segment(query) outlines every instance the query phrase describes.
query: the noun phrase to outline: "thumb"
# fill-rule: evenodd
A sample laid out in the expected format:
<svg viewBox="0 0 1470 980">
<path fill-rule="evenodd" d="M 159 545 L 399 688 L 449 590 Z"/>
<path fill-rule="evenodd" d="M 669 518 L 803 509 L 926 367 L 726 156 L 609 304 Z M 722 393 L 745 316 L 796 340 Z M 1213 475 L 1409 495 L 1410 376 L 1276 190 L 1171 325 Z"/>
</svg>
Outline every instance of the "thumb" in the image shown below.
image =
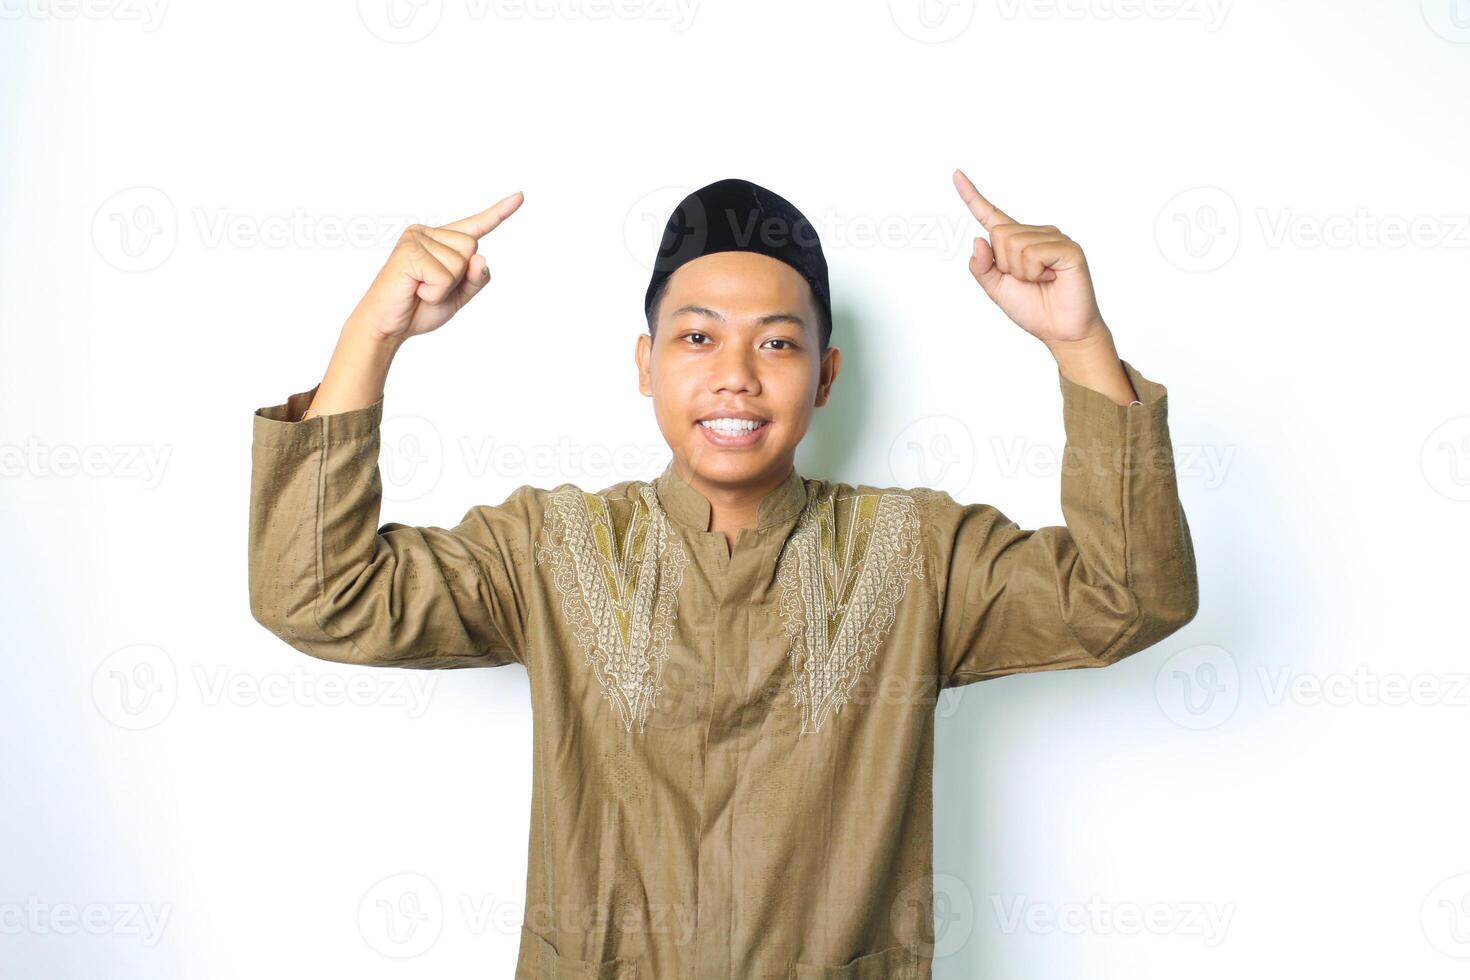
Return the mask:
<svg viewBox="0 0 1470 980">
<path fill-rule="evenodd" d="M 471 259 L 466 270 L 466 274 L 455 291 L 456 308 L 461 308 L 488 284 L 491 278 L 486 257 L 481 253 L 476 253 Z"/>
<path fill-rule="evenodd" d="M 988 241 L 982 237 L 977 237 L 969 264 L 969 268 L 972 274 L 993 301 L 999 302 L 999 289 L 1004 276 L 996 264 L 993 251 Z"/>
</svg>

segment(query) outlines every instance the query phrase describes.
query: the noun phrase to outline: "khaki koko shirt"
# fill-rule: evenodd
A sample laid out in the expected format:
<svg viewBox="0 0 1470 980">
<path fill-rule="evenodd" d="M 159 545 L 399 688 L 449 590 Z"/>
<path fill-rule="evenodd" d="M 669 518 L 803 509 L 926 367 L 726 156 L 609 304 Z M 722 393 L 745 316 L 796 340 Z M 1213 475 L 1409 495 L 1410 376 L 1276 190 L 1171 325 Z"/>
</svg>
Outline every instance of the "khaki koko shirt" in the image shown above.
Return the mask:
<svg viewBox="0 0 1470 980">
<path fill-rule="evenodd" d="M 323 660 L 375 666 L 450 668 L 520 664 L 528 671 L 534 730 L 532 814 L 517 980 L 920 980 L 932 975 L 932 762 L 936 691 L 1014 673 L 1107 665 L 1156 643 L 1192 619 L 1197 607 L 1196 561 L 1176 486 L 1164 388 L 1123 363 L 1140 400 L 1126 407 L 1059 374 L 1067 445 L 1060 490 L 1066 525 L 1024 531 L 989 504 L 961 504 L 942 491 L 845 484 L 793 474 L 760 503 L 757 528 L 740 530 L 732 551 L 708 526 L 709 502 L 669 467 L 654 482 L 626 481 L 592 493 L 571 485 L 517 488 L 502 504 L 474 506 L 454 528 L 379 525 L 381 400 L 366 408 L 298 421 L 316 388 L 254 413 L 249 582 L 253 617 L 296 650 Z"/>
</svg>

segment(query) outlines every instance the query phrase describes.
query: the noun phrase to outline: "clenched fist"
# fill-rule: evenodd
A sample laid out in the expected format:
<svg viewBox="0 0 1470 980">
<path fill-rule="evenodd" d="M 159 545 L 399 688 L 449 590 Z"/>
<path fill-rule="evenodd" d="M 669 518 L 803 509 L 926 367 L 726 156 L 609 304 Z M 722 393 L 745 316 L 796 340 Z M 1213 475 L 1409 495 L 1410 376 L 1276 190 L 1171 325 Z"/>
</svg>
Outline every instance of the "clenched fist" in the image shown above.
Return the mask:
<svg viewBox="0 0 1470 980">
<path fill-rule="evenodd" d="M 479 213 L 439 227 L 412 224 L 403 232 L 387 261 L 349 318 L 349 323 L 376 339 L 398 343 L 442 326 L 491 280 L 485 257 L 478 253 L 479 240 L 517 210 L 524 198 L 519 190 Z"/>
</svg>

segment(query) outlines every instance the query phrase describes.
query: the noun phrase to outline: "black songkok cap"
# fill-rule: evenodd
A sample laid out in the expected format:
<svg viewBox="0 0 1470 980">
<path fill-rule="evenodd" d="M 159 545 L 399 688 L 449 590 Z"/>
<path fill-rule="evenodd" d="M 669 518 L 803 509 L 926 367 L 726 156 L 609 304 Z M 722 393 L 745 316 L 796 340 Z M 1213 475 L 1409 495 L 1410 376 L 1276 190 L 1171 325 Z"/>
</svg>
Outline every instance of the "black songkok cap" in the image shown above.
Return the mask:
<svg viewBox="0 0 1470 980">
<path fill-rule="evenodd" d="M 645 314 L 651 314 L 653 297 L 658 288 L 680 265 L 704 255 L 727 251 L 756 251 L 784 262 L 796 269 L 809 282 L 818 308 L 830 325 L 831 312 L 827 265 L 816 229 L 787 199 L 752 182 L 734 177 L 713 182 L 687 196 L 674 210 L 666 224 L 645 298 Z"/>
</svg>

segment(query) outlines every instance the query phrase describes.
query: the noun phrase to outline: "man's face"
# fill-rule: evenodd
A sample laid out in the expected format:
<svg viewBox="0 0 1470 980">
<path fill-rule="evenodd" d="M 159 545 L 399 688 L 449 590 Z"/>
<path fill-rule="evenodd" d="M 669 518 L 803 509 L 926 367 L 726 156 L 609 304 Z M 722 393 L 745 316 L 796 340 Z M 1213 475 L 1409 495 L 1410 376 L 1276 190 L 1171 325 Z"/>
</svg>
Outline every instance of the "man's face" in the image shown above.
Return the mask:
<svg viewBox="0 0 1470 980">
<path fill-rule="evenodd" d="M 826 403 L 840 364 L 840 353 L 834 346 L 821 353 L 816 309 L 808 282 L 788 264 L 759 253 L 730 251 L 708 254 L 681 265 L 670 278 L 658 312 L 655 337 L 640 335 L 636 354 L 642 394 L 652 396 L 657 423 L 684 473 L 693 475 L 693 482 L 734 488 L 775 485 L 790 471 L 797 445 L 807 431 L 815 407 Z M 705 424 L 714 419 L 753 419 L 756 427 L 749 422 Z"/>
</svg>

